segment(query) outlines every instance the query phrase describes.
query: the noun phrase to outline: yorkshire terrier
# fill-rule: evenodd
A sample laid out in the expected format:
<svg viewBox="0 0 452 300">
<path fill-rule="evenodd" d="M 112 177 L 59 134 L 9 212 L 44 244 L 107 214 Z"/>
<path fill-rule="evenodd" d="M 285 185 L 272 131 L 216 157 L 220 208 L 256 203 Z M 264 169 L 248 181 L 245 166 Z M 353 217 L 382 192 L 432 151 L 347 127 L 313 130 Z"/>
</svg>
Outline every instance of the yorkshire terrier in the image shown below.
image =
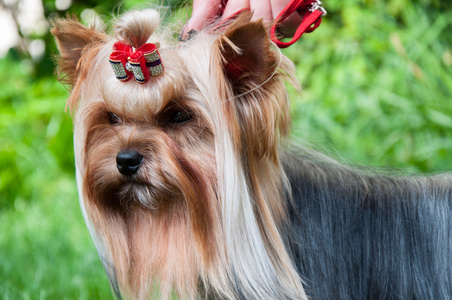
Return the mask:
<svg viewBox="0 0 452 300">
<path fill-rule="evenodd" d="M 76 171 L 81 208 L 114 292 L 118 298 L 145 299 L 300 299 L 452 299 L 452 179 L 450 175 L 426 177 L 398 177 L 345 166 L 307 149 L 286 150 L 290 124 L 290 110 L 285 81 L 296 84 L 293 63 L 273 47 L 262 21 L 252 21 L 250 12 L 241 13 L 234 21 L 198 32 L 185 42 L 177 42 L 168 30 L 157 31 L 160 16 L 153 10 L 127 12 L 114 23 L 114 37 L 96 29 L 84 27 L 74 19 L 61 19 L 53 21 L 53 31 L 60 52 L 58 66 L 62 81 L 72 87 L 68 105 L 74 117 Z"/>
</svg>

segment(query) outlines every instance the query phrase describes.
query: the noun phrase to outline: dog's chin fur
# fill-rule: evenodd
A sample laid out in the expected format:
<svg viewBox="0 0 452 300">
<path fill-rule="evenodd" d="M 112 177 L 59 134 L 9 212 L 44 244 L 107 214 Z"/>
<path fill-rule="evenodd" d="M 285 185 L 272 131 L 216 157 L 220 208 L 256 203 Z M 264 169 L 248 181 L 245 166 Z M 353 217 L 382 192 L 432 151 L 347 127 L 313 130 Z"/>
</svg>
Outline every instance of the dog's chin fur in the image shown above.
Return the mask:
<svg viewBox="0 0 452 300">
<path fill-rule="evenodd" d="M 119 104 L 110 97 L 104 99 L 102 104 L 88 103 L 83 123 L 89 124 L 85 140 L 83 194 L 86 198 L 86 207 L 94 228 L 105 247 L 107 255 L 114 265 L 114 271 L 111 277 L 118 281 L 125 294 L 140 298 L 146 298 L 151 288 L 148 284 L 158 280 L 166 284 L 159 284 L 159 297 L 167 298 L 173 288 L 181 295 L 195 296 L 200 269 L 205 263 L 211 265 L 217 253 L 213 253 L 213 247 L 204 241 L 216 238 L 212 234 L 215 224 L 214 220 L 220 218 L 214 206 L 218 201 L 213 189 L 216 185 L 215 164 L 212 131 L 200 120 L 192 120 L 182 128 L 179 124 L 166 124 L 165 111 L 161 112 L 162 119 L 149 122 L 141 116 L 132 118 L 122 110 L 110 107 Z M 143 160 L 137 173 L 130 176 L 121 175 L 116 168 L 116 154 L 123 149 L 133 149 L 143 155 Z M 109 115 L 113 109 L 119 117 L 118 123 L 110 124 Z M 152 106 L 143 114 L 152 116 L 156 113 Z M 168 101 L 164 109 L 172 109 L 173 103 Z M 177 105 L 190 101 L 182 98 Z"/>
<path fill-rule="evenodd" d="M 294 157 L 287 155 L 282 159 L 279 149 L 288 136 L 290 121 L 285 81 L 295 82 L 293 64 L 271 45 L 263 21 L 251 22 L 251 13 L 243 13 L 228 26 L 206 29 L 187 42 L 176 43 L 156 29 L 157 17 L 155 11 L 130 12 L 116 21 L 116 36 L 137 47 L 145 41 L 157 43 L 165 72 L 142 85 L 133 80 L 122 82 L 116 79 L 108 60 L 116 39 L 105 33 L 84 27 L 74 20 L 64 19 L 54 21 L 52 30 L 60 50 L 59 69 L 62 80 L 72 88 L 68 104 L 74 116 L 74 133 L 77 174 L 81 207 L 113 289 L 118 297 L 141 299 L 167 299 L 175 295 L 184 299 L 306 299 L 302 278 L 307 280 L 306 288 L 314 299 L 360 299 L 369 298 L 444 299 L 452 297 L 451 189 L 444 179 L 400 179 L 389 176 L 367 175 L 314 155 Z M 119 151 L 136 150 L 143 158 L 137 173 L 122 175 L 116 161 Z M 180 113 L 190 116 L 182 122 L 175 122 L 173 116 Z M 428 229 L 445 242 L 432 241 L 426 233 Z M 427 228 L 417 222 L 428 222 L 424 215 L 436 219 Z M 422 204 L 422 199 L 431 202 L 431 208 Z M 404 258 L 404 254 L 412 258 L 412 264 Z M 426 242 L 419 244 L 417 237 Z"/>
</svg>

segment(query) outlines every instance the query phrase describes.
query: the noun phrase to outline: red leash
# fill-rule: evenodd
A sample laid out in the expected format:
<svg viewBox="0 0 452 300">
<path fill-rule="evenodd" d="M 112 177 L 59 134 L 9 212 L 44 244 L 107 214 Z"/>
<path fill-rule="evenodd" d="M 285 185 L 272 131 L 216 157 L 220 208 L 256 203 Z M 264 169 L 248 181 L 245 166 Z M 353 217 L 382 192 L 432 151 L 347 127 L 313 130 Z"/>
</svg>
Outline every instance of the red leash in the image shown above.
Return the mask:
<svg viewBox="0 0 452 300">
<path fill-rule="evenodd" d="M 317 0 L 292 0 L 283 10 L 278 16 L 275 21 L 271 28 L 270 35 L 273 42 L 280 48 L 286 48 L 294 43 L 306 32 L 308 33 L 314 31 L 321 23 L 323 15 L 324 17 L 327 13 L 326 11 L 321 5 L 321 1 Z M 278 39 L 276 35 L 277 31 L 277 26 L 283 22 L 287 18 L 296 11 L 302 15 L 304 15 L 301 23 L 298 27 L 292 39 L 288 42 L 283 42 Z"/>
<path fill-rule="evenodd" d="M 317 0 L 292 0 L 283 10 L 278 16 L 271 27 L 270 36 L 273 42 L 280 48 L 286 48 L 294 43 L 306 32 L 313 32 L 321 23 L 322 19 L 327 13 L 325 9 L 321 5 L 321 1 Z M 277 37 L 277 27 L 295 11 L 298 11 L 299 14 L 303 16 L 302 22 L 298 27 L 292 39 L 288 42 L 282 42 Z M 223 0 L 220 5 L 219 9 L 218 16 L 222 15 L 228 0 Z M 234 19 L 243 9 L 230 16 L 224 21 Z"/>
</svg>

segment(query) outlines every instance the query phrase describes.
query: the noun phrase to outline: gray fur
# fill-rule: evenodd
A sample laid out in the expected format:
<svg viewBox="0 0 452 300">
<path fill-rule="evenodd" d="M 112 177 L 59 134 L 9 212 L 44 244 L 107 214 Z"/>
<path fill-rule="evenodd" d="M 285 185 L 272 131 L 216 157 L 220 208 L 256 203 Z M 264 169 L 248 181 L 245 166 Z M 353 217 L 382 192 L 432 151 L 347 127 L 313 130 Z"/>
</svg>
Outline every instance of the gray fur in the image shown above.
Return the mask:
<svg viewBox="0 0 452 300">
<path fill-rule="evenodd" d="M 372 171 L 362 171 L 314 159 L 310 156 L 295 156 L 287 155 L 284 159 L 285 170 L 291 185 L 291 198 L 288 202 L 290 221 L 286 229 L 288 246 L 291 251 L 299 272 L 306 283 L 305 290 L 310 299 L 452 299 L 452 176 L 447 174 L 429 177 L 402 177 L 390 175 L 382 175 Z"/>
</svg>

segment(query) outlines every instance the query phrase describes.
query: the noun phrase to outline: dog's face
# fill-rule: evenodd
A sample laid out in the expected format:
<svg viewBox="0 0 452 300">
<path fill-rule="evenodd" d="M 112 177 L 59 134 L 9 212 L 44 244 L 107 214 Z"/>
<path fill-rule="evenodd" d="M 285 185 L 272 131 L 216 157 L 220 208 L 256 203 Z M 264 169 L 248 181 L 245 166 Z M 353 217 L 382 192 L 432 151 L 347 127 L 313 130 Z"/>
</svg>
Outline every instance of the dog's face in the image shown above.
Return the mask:
<svg viewBox="0 0 452 300">
<path fill-rule="evenodd" d="M 278 152 L 278 139 L 287 134 L 289 124 L 288 103 L 279 67 L 291 72 L 290 63 L 271 49 L 266 30 L 261 22 L 249 22 L 251 15 L 243 15 L 225 31 L 202 32 L 188 42 L 167 46 L 163 37 L 156 38 L 161 45 L 159 50 L 165 73 L 152 78 L 143 85 L 131 80 L 124 83 L 115 77 L 108 59 L 115 40 L 101 32 L 86 28 L 71 20 L 56 21 L 52 32 L 56 36 L 61 55 L 59 66 L 72 90 L 68 104 L 74 112 L 76 159 L 82 205 L 95 242 L 114 289 L 140 298 L 147 296 L 156 283 L 159 297 L 166 298 L 173 290 L 182 297 L 193 298 L 201 292 L 233 298 L 242 293 L 247 298 L 278 297 L 303 294 L 303 289 L 286 253 L 277 229 L 284 217 L 284 204 L 279 200 L 282 190 Z M 128 24 L 127 39 L 132 40 L 142 33 L 142 26 L 132 25 L 136 20 Z M 258 284 L 263 290 L 255 289 Z"/>
<path fill-rule="evenodd" d="M 192 198 L 194 193 L 208 194 L 212 191 L 194 191 L 200 184 L 193 184 L 194 178 L 202 178 L 206 181 L 202 185 L 206 189 L 215 187 L 216 183 L 215 147 L 211 114 L 209 110 L 216 105 L 200 95 L 180 54 L 175 51 L 162 49 L 161 53 L 162 59 L 165 63 L 165 75 L 150 79 L 145 87 L 133 81 L 121 82 L 114 77 L 107 59 L 99 63 L 98 70 L 92 71 L 110 79 L 103 78 L 94 83 L 90 80 L 85 83 L 89 95 L 85 96 L 77 114 L 76 129 L 81 122 L 83 132 L 83 163 L 84 183 L 89 189 L 90 196 L 107 209 L 122 209 L 129 205 L 136 205 L 148 209 L 155 214 L 163 214 L 172 209 L 179 211 L 190 204 L 183 200 Z M 99 55 L 105 57 L 101 51 Z"/>
<path fill-rule="evenodd" d="M 78 101 L 75 113 L 75 132 L 77 167 L 81 175 L 85 206 L 96 231 L 100 231 L 105 240 L 103 244 L 112 245 L 113 250 L 108 254 L 115 263 L 116 275 L 121 282 L 128 281 L 132 278 L 136 285 L 142 281 L 141 277 L 146 275 L 141 268 L 131 268 L 132 263 L 161 274 L 157 277 L 169 276 L 164 281 L 175 281 L 174 274 L 160 275 L 168 269 L 181 268 L 178 272 L 187 276 L 202 261 L 209 251 L 215 251 L 205 241 L 214 239 L 215 219 L 219 218 L 215 191 L 217 184 L 213 119 L 215 115 L 214 110 L 220 110 L 217 98 L 204 96 L 193 80 L 207 80 L 209 65 L 208 55 L 195 57 L 195 61 L 185 59 L 193 56 L 192 49 L 164 48 L 159 50 L 165 69 L 164 75 L 151 78 L 146 84 L 139 84 L 133 80 L 122 82 L 115 77 L 108 60 L 114 40 L 98 45 L 85 80 L 81 82 L 82 96 Z M 177 244 L 182 251 L 176 260 L 167 260 L 168 252 L 175 251 L 172 245 Z M 132 286 L 131 290 L 136 290 L 137 286 Z M 197 70 L 191 70 L 196 64 Z"/>
</svg>

